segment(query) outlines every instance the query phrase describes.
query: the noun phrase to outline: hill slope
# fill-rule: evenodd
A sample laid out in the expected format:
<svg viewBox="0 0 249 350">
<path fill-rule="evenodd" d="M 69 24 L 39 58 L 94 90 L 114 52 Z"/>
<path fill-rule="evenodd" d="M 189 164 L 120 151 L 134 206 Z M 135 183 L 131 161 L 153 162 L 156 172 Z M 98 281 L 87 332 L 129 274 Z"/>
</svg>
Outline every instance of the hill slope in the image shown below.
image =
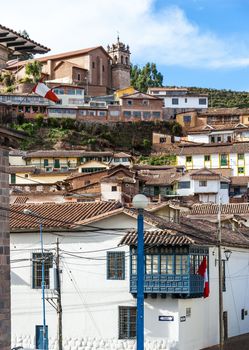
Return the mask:
<svg viewBox="0 0 249 350">
<path fill-rule="evenodd" d="M 245 108 L 249 108 L 249 92 L 243 91 L 242 92 L 238 91 L 227 90 L 223 89 L 223 90 L 204 88 L 192 87 L 188 87 L 188 88 L 190 92 L 199 93 L 203 93 L 208 94 L 209 98 L 209 107 L 216 107 L 223 108 L 232 107 Z"/>
</svg>

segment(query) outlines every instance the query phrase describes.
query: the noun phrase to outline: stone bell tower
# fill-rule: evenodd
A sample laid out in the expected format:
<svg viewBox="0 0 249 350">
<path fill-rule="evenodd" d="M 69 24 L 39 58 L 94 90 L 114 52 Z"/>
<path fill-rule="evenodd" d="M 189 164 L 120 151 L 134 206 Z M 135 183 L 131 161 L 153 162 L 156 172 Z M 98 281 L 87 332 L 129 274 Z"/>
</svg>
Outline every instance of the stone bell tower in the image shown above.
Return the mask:
<svg viewBox="0 0 249 350">
<path fill-rule="evenodd" d="M 115 90 L 126 88 L 130 86 L 130 53 L 129 46 L 124 44 L 119 40 L 119 36 L 118 35 L 116 44 L 112 44 L 110 47 L 108 44 L 107 50 L 108 54 L 112 57 L 111 71 L 112 83 L 112 88 Z"/>
</svg>

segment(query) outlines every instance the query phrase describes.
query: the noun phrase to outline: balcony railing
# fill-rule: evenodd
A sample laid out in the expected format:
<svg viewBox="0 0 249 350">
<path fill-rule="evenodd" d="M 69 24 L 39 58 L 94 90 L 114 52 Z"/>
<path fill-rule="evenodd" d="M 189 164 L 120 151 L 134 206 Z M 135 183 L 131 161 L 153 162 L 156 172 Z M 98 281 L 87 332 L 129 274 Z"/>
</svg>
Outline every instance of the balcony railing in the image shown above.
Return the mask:
<svg viewBox="0 0 249 350">
<path fill-rule="evenodd" d="M 189 297 L 195 297 L 203 295 L 203 287 L 204 281 L 202 276 L 196 274 L 194 275 L 189 274 L 179 275 L 164 275 L 166 274 L 158 275 L 150 275 L 146 274 L 144 280 L 144 293 L 155 294 L 159 293 L 162 294 L 183 294 Z M 131 275 L 130 282 L 130 291 L 133 295 L 137 293 L 137 275 Z"/>
</svg>

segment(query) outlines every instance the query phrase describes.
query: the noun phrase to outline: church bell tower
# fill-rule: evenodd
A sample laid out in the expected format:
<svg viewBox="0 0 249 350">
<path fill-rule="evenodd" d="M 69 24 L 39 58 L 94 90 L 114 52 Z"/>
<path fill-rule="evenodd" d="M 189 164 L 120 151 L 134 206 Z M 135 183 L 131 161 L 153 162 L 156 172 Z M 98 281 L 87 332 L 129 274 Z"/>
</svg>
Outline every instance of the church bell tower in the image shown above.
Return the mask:
<svg viewBox="0 0 249 350">
<path fill-rule="evenodd" d="M 130 86 L 130 53 L 129 46 L 124 44 L 119 40 L 119 36 L 118 35 L 116 44 L 112 44 L 110 47 L 108 44 L 107 51 L 109 55 L 110 55 L 112 59 L 111 70 L 112 84 L 112 88 L 115 90 L 126 88 Z"/>
</svg>

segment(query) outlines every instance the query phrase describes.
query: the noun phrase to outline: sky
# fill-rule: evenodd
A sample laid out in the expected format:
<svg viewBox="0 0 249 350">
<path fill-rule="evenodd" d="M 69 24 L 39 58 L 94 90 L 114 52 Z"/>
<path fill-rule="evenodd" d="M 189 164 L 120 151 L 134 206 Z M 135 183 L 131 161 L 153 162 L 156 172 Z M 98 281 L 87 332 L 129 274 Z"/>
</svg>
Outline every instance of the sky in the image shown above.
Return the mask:
<svg viewBox="0 0 249 350">
<path fill-rule="evenodd" d="M 242 91 L 249 91 L 249 0 L 118 0 L 44 0 L 40 2 L 32 0 L 14 0 L 1 2 L 0 24 L 17 31 L 25 29 L 32 39 L 50 48 L 52 54 L 102 45 L 104 47 L 115 42 L 118 32 L 121 41 L 130 46 L 132 63 L 142 66 L 147 62 L 156 62 L 159 71 L 164 75 L 164 85 L 208 87 L 222 89 L 220 88 Z"/>
</svg>

